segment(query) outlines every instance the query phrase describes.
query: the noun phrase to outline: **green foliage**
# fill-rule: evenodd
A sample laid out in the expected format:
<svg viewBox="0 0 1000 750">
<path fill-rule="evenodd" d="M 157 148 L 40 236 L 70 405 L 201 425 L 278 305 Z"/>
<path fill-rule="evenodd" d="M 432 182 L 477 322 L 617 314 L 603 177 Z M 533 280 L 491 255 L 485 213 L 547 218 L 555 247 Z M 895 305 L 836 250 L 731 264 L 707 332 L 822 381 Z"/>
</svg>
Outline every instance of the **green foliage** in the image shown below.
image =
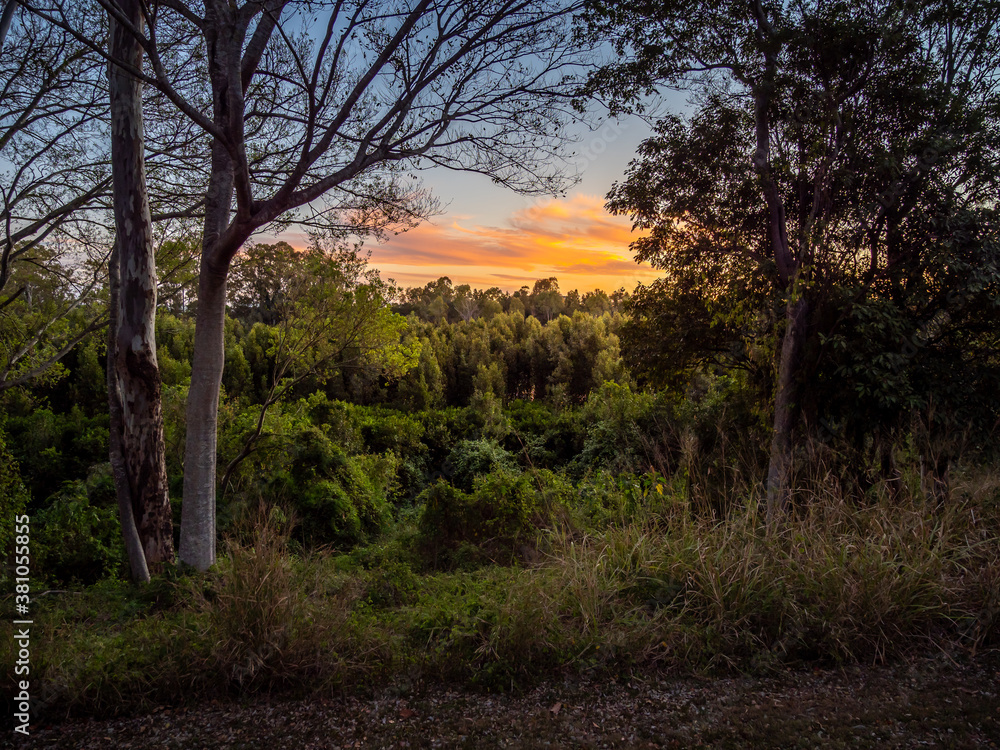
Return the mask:
<svg viewBox="0 0 1000 750">
<path fill-rule="evenodd" d="M 499 445 L 496 441 L 487 439 L 463 440 L 457 442 L 449 454 L 443 468 L 452 483 L 465 491 L 471 491 L 476 478 L 494 471 L 515 472 L 517 468 L 515 457 Z"/>
<path fill-rule="evenodd" d="M 629 521 L 587 533 L 551 531 L 543 558 L 525 566 L 489 567 L 486 548 L 459 545 L 439 554 L 454 572 L 418 570 L 413 529 L 398 527 L 396 536 L 345 555 L 293 554 L 287 522 L 269 510 L 257 514 L 225 544 L 219 566 L 209 575 L 155 583 L 176 593 L 161 600 L 120 583 L 103 584 L 74 596 L 42 599 L 36 619 L 38 658 L 32 669 L 39 690 L 65 710 L 103 714 L 148 709 L 152 701 L 199 702 L 210 696 L 282 690 L 368 689 L 379 682 L 436 679 L 507 689 L 551 677 L 552 670 L 597 676 L 751 672 L 767 674 L 788 666 L 880 662 L 942 648 L 982 648 L 999 638 L 996 599 L 998 538 L 977 533 L 1000 523 L 995 473 L 962 478 L 960 500 L 950 509 L 930 510 L 918 497 L 859 509 L 830 502 L 792 519 L 779 534 L 766 534 L 751 508 L 731 516 L 727 523 L 693 520 L 689 514 L 636 507 Z M 472 497 L 439 482 L 426 497 L 477 520 Z M 531 502 L 520 477 L 495 475 L 487 483 L 511 501 Z M 560 483 L 542 475 L 539 481 L 561 497 Z M 9 649 L 0 655 L 0 668 L 13 666 Z"/>
<path fill-rule="evenodd" d="M 49 242 L 35 245 L 22 254 L 20 248 L 10 257 L 4 255 L 4 271 L 11 271 L 0 294 L 0 383 L 8 384 L 25 377 L 32 388 L 48 389 L 63 379 L 68 371 L 62 360 L 74 341 L 84 340 L 89 332 L 99 328 L 106 311 L 106 303 L 100 299 L 100 290 L 86 283 L 68 257 L 75 255 L 78 264 L 81 247 L 67 248 L 67 238 L 57 232 L 49 237 Z"/>
<path fill-rule="evenodd" d="M 1000 387 L 1000 302 L 1000 226 L 994 210 L 933 217 L 939 241 L 895 269 L 892 295 L 849 289 L 832 301 L 826 315 L 843 320 L 839 328 L 821 338 L 827 357 L 820 367 L 815 399 L 818 415 L 855 446 L 862 446 L 867 435 L 905 431 L 914 413 L 925 419 L 924 429 L 936 440 L 951 443 L 954 452 L 960 434 L 980 451 L 987 446 L 1000 414 L 995 395 Z"/>
<path fill-rule="evenodd" d="M 106 413 L 88 417 L 79 407 L 74 406 L 66 413 L 59 413 L 47 408 L 37 408 L 25 415 L 9 415 L 5 423 L 9 448 L 17 460 L 25 483 L 35 504 L 41 503 L 58 489 L 63 482 L 86 479 L 91 466 L 108 461 L 108 418 Z"/>
<path fill-rule="evenodd" d="M 15 517 L 19 516 L 25 511 L 29 497 L 20 475 L 20 470 L 17 462 L 8 449 L 4 433 L 0 430 L 0 557 L 6 561 L 13 544 L 15 524 Z M 7 569 L 5 564 L 4 569 L 5 578 Z"/>
<path fill-rule="evenodd" d="M 156 317 L 156 328 L 157 357 L 162 381 L 165 386 L 180 386 L 189 383 L 191 374 L 191 361 L 193 356 L 194 336 L 194 323 L 192 319 L 179 317 L 162 311 Z"/>
<path fill-rule="evenodd" d="M 259 478 L 261 490 L 265 497 L 287 504 L 294 512 L 300 523 L 302 538 L 310 544 L 332 544 L 342 547 L 349 547 L 374 537 L 384 530 L 390 519 L 389 497 L 393 491 L 397 462 L 391 452 L 380 456 L 349 456 L 322 431 L 316 428 L 305 428 L 295 435 L 290 445 L 285 446 L 281 452 L 288 454 L 288 460 L 271 468 Z"/>
<path fill-rule="evenodd" d="M 497 469 L 478 477 L 470 494 L 440 480 L 417 497 L 422 509 L 419 524 L 424 552 L 435 566 L 454 567 L 487 559 L 504 564 L 533 549 L 538 529 L 552 527 L 561 511 L 568 507 L 573 497 L 573 488 L 566 480 L 546 470 L 522 473 Z"/>
<path fill-rule="evenodd" d="M 591 314 L 577 308 L 572 314 L 546 318 L 546 323 L 517 311 L 448 323 L 423 323 L 411 316 L 409 325 L 421 342 L 423 352 L 417 367 L 399 380 L 387 394 L 398 403 L 415 408 L 425 408 L 442 403 L 459 406 L 489 402 L 488 393 L 501 402 L 510 399 L 544 399 L 563 405 L 582 402 L 592 390 L 606 381 L 628 383 L 630 379 L 620 356 L 618 333 L 625 320 L 619 313 Z"/>
<path fill-rule="evenodd" d="M 106 463 L 94 468 L 86 479 L 67 482 L 50 500 L 47 506 L 32 515 L 32 544 L 33 568 L 41 575 L 58 584 L 90 585 L 106 578 L 116 578 L 125 568 L 125 554 L 110 468 Z"/>
</svg>

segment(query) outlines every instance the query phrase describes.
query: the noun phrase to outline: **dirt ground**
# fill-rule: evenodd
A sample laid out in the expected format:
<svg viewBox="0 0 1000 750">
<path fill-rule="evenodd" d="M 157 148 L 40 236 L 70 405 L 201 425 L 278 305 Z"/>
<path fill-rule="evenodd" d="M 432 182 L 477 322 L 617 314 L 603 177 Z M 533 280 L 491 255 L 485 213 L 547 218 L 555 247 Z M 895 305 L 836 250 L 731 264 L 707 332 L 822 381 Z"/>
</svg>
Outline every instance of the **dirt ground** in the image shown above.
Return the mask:
<svg viewBox="0 0 1000 750">
<path fill-rule="evenodd" d="M 774 676 L 709 679 L 634 676 L 601 681 L 580 676 L 555 678 L 524 694 L 493 694 L 435 686 L 392 685 L 368 697 L 330 696 L 294 700 L 259 697 L 244 702 L 216 701 L 196 707 L 159 709 L 149 715 L 127 719 L 39 722 L 28 739 L 18 738 L 13 746 L 29 748 L 243 749 L 304 750 L 311 748 L 701 748 L 1000 748 L 1000 651 L 973 658 L 940 655 L 890 666 L 788 671 Z"/>
</svg>

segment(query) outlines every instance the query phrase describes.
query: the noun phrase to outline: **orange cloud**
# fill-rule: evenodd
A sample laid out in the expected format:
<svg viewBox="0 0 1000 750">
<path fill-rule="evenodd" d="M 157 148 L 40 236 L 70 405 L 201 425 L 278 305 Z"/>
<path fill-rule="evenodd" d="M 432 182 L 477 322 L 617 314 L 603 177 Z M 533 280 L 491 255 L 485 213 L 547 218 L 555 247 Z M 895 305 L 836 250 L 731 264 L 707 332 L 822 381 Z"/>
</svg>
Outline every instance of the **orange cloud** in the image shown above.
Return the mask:
<svg viewBox="0 0 1000 750">
<path fill-rule="evenodd" d="M 446 224 L 424 224 L 373 248 L 372 263 L 387 276 L 406 286 L 420 285 L 446 274 L 457 284 L 466 283 L 515 289 L 538 278 L 557 276 L 564 290 L 601 288 L 610 290 L 623 286 L 630 289 L 639 281 L 647 281 L 658 275 L 648 265 L 635 263 L 627 246 L 636 238 L 627 219 L 610 215 L 604 209 L 603 200 L 595 196 L 578 194 L 566 199 L 550 199 L 515 212 L 502 227 L 471 225 L 454 218 Z"/>
</svg>

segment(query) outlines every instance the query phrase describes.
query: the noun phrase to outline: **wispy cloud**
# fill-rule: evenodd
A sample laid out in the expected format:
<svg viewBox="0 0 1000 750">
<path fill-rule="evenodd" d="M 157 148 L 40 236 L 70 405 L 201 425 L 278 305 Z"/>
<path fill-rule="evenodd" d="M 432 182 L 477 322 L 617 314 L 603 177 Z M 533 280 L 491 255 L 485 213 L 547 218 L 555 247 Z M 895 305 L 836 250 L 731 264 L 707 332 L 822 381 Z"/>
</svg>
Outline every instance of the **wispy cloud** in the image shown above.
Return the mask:
<svg viewBox="0 0 1000 750">
<path fill-rule="evenodd" d="M 617 288 L 653 278 L 656 274 L 648 265 L 635 263 L 628 249 L 629 243 L 636 238 L 627 219 L 609 215 L 604 209 L 602 199 L 596 196 L 577 194 L 565 199 L 552 199 L 515 212 L 502 226 L 483 226 L 470 223 L 468 218 L 454 216 L 443 222 L 422 225 L 373 248 L 372 263 L 387 275 L 406 285 L 420 284 L 442 275 L 450 276 L 455 283 L 486 284 L 512 288 L 542 277 L 557 276 L 563 289 Z"/>
</svg>

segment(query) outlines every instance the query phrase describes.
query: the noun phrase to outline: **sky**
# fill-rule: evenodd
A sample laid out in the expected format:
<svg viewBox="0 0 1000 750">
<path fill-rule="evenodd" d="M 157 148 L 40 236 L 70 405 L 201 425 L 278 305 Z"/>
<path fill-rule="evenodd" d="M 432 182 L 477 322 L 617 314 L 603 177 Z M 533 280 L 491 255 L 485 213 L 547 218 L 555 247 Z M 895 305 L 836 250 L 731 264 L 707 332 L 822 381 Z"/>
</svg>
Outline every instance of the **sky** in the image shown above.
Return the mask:
<svg viewBox="0 0 1000 750">
<path fill-rule="evenodd" d="M 382 243 L 370 245 L 372 265 L 404 287 L 420 286 L 446 275 L 455 283 L 513 291 L 540 278 L 557 277 L 561 291 L 603 289 L 609 292 L 623 286 L 630 292 L 639 281 L 648 282 L 658 275 L 648 265 L 635 263 L 628 245 L 635 238 L 628 217 L 612 216 L 604 208 L 604 196 L 615 181 L 620 180 L 640 141 L 650 134 L 649 126 L 637 117 L 608 122 L 593 130 L 582 132 L 574 149 L 578 157 L 574 164 L 582 179 L 562 197 L 525 197 L 492 183 L 486 176 L 436 169 L 423 174 L 425 183 L 444 204 L 444 211 L 432 220 Z"/>
<path fill-rule="evenodd" d="M 580 179 L 563 197 L 525 197 L 492 182 L 487 176 L 438 168 L 422 171 L 419 176 L 444 207 L 440 214 L 414 228 L 381 242 L 368 241 L 365 248 L 371 251 L 370 264 L 402 287 L 422 286 L 444 275 L 456 285 L 469 284 L 475 288 L 498 287 L 510 293 L 541 278 L 557 277 L 561 292 L 601 289 L 610 292 L 622 287 L 631 292 L 639 282 L 647 283 L 659 275 L 649 265 L 635 263 L 628 245 L 637 237 L 627 216 L 613 216 L 604 209 L 605 195 L 615 181 L 620 181 L 640 142 L 652 132 L 647 122 L 635 116 L 603 122 L 591 130 L 579 126 L 572 164 Z M 306 234 L 292 230 L 279 236 L 297 248 L 306 246 Z"/>
<path fill-rule="evenodd" d="M 440 167 L 419 172 L 421 179 L 443 206 L 442 213 L 410 230 L 380 242 L 367 241 L 372 266 L 402 287 L 422 286 L 445 275 L 455 284 L 514 291 L 541 278 L 557 277 L 561 291 L 602 289 L 608 292 L 624 287 L 631 292 L 639 282 L 649 283 L 659 275 L 647 264 L 636 264 L 628 245 L 637 238 L 627 216 L 613 216 L 604 210 L 604 198 L 614 182 L 621 180 L 641 141 L 651 134 L 650 124 L 635 115 L 597 123 L 593 130 L 578 124 L 569 131 L 576 136 L 573 165 L 580 179 L 563 197 L 525 197 L 496 184 L 484 175 L 457 172 Z M 645 103 L 651 116 L 687 110 L 686 95 L 669 90 Z M 307 244 L 306 234 L 293 232 L 281 236 L 297 248 Z"/>
</svg>

